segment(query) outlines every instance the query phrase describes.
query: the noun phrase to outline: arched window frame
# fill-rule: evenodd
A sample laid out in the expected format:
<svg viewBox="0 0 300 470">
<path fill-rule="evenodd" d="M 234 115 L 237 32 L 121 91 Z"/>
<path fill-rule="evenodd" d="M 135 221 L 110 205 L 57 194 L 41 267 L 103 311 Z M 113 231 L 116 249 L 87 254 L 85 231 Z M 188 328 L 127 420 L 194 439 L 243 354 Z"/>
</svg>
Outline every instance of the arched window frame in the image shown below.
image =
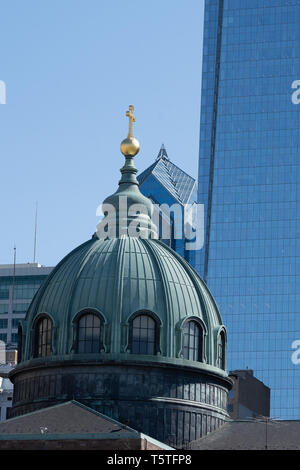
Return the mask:
<svg viewBox="0 0 300 470">
<path fill-rule="evenodd" d="M 161 354 L 160 341 L 160 332 L 162 324 L 161 320 L 160 319 L 154 312 L 147 310 L 140 310 L 135 312 L 135 313 L 131 315 L 128 321 L 128 326 L 129 330 L 128 337 L 128 345 L 126 349 L 127 352 L 132 353 L 133 333 L 133 323 L 135 319 L 139 316 L 143 315 L 148 316 L 155 322 L 155 332 L 154 351 L 154 355 L 156 355 Z"/>
<path fill-rule="evenodd" d="M 227 334 L 225 326 L 221 326 L 218 330 L 217 334 L 216 345 L 216 366 L 223 370 L 226 370 L 227 364 L 226 350 L 227 342 Z M 222 354 L 220 352 L 222 348 Z M 221 360 L 221 354 L 223 358 Z M 222 362 L 220 365 L 220 359 Z"/>
<path fill-rule="evenodd" d="M 73 341 L 71 351 L 76 354 L 96 354 L 105 351 L 104 338 L 104 330 L 106 322 L 103 316 L 98 310 L 91 308 L 85 308 L 76 314 L 73 320 Z M 92 353 L 78 352 L 79 342 L 79 323 L 82 317 L 89 314 L 92 314 L 99 318 L 100 322 L 100 330 L 99 347 L 99 351 Z"/>
<path fill-rule="evenodd" d="M 49 314 L 45 313 L 40 313 L 35 319 L 33 323 L 32 332 L 32 356 L 35 358 L 41 358 L 46 357 L 52 355 L 53 351 L 53 347 L 54 327 L 54 323 L 53 319 Z M 44 320 L 46 320 L 50 321 L 51 329 L 51 335 L 49 343 L 50 347 L 50 351 L 49 354 L 39 354 L 39 328 L 38 330 L 39 324 Z"/>
<path fill-rule="evenodd" d="M 180 344 L 179 357 L 184 358 L 184 331 L 186 326 L 189 322 L 193 321 L 199 326 L 200 330 L 200 333 L 202 330 L 202 346 L 200 350 L 199 351 L 200 355 L 200 359 L 194 362 L 197 362 L 206 363 L 207 359 L 206 354 L 206 343 L 207 329 L 205 323 L 198 317 L 194 316 L 190 316 L 183 319 L 180 326 Z"/>
</svg>

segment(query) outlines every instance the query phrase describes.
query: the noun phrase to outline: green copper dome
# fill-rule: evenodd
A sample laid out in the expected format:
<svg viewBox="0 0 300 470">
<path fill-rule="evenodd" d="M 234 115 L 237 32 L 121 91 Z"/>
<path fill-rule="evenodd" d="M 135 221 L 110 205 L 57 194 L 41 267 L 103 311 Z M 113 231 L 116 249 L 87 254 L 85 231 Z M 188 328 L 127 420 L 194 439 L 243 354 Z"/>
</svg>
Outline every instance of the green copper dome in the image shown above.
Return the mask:
<svg viewBox="0 0 300 470">
<path fill-rule="evenodd" d="M 121 170 L 122 175 L 117 191 L 105 199 L 103 206 L 104 217 L 101 222 L 101 227 L 91 239 L 74 250 L 59 263 L 38 291 L 29 308 L 22 330 L 22 361 L 39 361 L 42 355 L 44 361 L 66 360 L 93 355 L 92 359 L 132 361 L 151 361 L 178 364 L 209 370 L 225 376 L 226 331 L 213 298 L 206 285 L 191 266 L 173 250 L 159 240 L 156 226 L 152 221 L 152 202 L 140 193 L 132 154 L 125 154 L 125 163 Z M 82 333 L 87 339 L 94 326 L 78 326 L 80 317 L 91 313 L 96 322 L 101 322 L 101 340 L 92 355 L 77 347 Z M 147 341 L 155 343 L 149 354 L 143 354 L 133 346 L 133 328 L 138 328 L 139 341 L 143 341 L 143 334 L 149 334 Z M 133 326 L 133 320 L 138 314 L 145 322 L 152 323 L 152 330 L 146 333 L 142 326 Z M 130 226 L 134 224 L 138 228 L 133 237 Z M 105 226 L 113 225 L 114 231 L 106 231 Z M 46 335 L 51 322 L 51 338 Z M 47 319 L 44 323 L 40 321 L 43 317 Z M 127 207 L 121 206 L 125 200 Z"/>
<path fill-rule="evenodd" d="M 198 367 L 217 366 L 217 348 L 219 332 L 224 329 L 221 318 L 213 298 L 205 284 L 191 266 L 175 252 L 160 241 L 126 237 L 104 240 L 94 238 L 78 247 L 63 259 L 49 276 L 36 295 L 27 313 L 26 320 L 27 330 L 33 328 L 34 320 L 41 314 L 49 315 L 54 324 L 53 352 L 52 357 L 73 354 L 72 348 L 74 335 L 73 326 L 76 315 L 81 311 L 90 310 L 99 312 L 104 319 L 104 330 L 103 351 L 99 354 L 106 357 L 111 356 L 132 356 L 128 350 L 129 322 L 132 315 L 139 311 L 151 311 L 160 319 L 159 352 L 153 360 L 180 362 Z M 182 326 L 187 318 L 197 318 L 203 325 L 205 336 L 205 348 L 203 362 L 194 362 L 182 358 Z M 23 361 L 31 358 L 31 340 L 28 334 L 24 348 Z"/>
</svg>

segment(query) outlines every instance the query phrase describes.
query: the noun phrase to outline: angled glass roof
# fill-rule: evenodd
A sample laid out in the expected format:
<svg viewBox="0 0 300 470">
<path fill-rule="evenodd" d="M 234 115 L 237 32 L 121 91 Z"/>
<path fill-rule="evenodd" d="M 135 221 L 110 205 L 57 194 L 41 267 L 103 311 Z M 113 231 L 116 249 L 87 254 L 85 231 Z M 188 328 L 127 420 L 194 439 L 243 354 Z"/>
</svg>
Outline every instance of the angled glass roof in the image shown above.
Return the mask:
<svg viewBox="0 0 300 470">
<path fill-rule="evenodd" d="M 156 161 L 140 174 L 137 178 L 140 185 L 152 174 L 169 192 L 176 200 L 182 204 L 188 203 L 191 195 L 196 185 L 195 179 L 190 176 L 169 160 L 165 147 L 162 145 Z"/>
</svg>

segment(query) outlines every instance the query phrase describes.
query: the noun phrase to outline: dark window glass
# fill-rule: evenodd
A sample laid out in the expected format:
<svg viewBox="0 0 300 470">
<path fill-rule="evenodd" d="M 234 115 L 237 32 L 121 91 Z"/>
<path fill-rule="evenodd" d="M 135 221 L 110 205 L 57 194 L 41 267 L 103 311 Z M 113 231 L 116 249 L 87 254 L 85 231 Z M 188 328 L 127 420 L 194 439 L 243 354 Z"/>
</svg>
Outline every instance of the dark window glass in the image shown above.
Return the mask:
<svg viewBox="0 0 300 470">
<path fill-rule="evenodd" d="M 9 309 L 9 305 L 7 304 L 0 304 L 0 314 L 7 314 Z"/>
<path fill-rule="evenodd" d="M 12 321 L 12 328 L 18 328 L 18 323 L 19 325 L 20 318 L 13 318 Z"/>
<path fill-rule="evenodd" d="M 0 291 L 0 299 L 8 299 L 9 297 L 9 291 L 8 289 L 4 290 L 5 289 L 1 290 Z"/>
<path fill-rule="evenodd" d="M 52 350 L 52 321 L 48 317 L 44 317 L 38 321 L 36 328 L 36 357 L 43 357 L 51 354 Z"/>
<path fill-rule="evenodd" d="M 196 361 L 202 361 L 202 348 L 203 334 L 202 329 L 199 324 L 194 321 L 189 321 L 184 325 L 183 338 L 183 358 Z"/>
<path fill-rule="evenodd" d="M 25 279 L 16 280 L 13 291 L 13 298 L 16 299 L 32 299 L 40 286 L 43 280 L 31 278 L 27 278 Z"/>
<path fill-rule="evenodd" d="M 0 329 L 4 329 L 8 327 L 8 320 L 6 319 L 0 319 Z"/>
<path fill-rule="evenodd" d="M 11 336 L 11 341 L 12 343 L 16 343 L 17 345 L 18 341 L 18 333 L 12 333 Z"/>
<path fill-rule="evenodd" d="M 218 362 L 217 360 L 218 367 L 222 368 L 220 369 L 225 369 L 225 339 L 224 334 L 225 333 L 221 332 L 218 339 Z"/>
<path fill-rule="evenodd" d="M 0 341 L 2 341 L 6 343 L 7 341 L 7 334 L 5 333 L 0 333 Z"/>
<path fill-rule="evenodd" d="M 97 315 L 90 313 L 81 316 L 78 322 L 78 326 L 77 353 L 96 353 L 100 351 L 101 329 L 101 320 Z"/>
<path fill-rule="evenodd" d="M 9 298 L 10 280 L 4 279 L 0 279 L 0 299 L 9 299 Z"/>
<path fill-rule="evenodd" d="M 136 354 L 155 355 L 155 339 L 156 324 L 154 320 L 148 315 L 137 315 L 132 322 L 132 345 L 131 352 Z"/>
</svg>

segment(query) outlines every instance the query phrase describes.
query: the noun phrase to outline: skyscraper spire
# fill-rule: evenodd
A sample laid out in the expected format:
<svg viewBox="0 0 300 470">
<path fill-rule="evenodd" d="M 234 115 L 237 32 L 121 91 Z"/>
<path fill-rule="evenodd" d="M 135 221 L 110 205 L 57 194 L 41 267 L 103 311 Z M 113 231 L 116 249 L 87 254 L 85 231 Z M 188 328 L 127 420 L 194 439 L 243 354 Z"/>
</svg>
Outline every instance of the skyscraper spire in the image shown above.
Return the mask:
<svg viewBox="0 0 300 470">
<path fill-rule="evenodd" d="M 157 157 L 157 160 L 162 159 L 160 158 L 169 160 L 169 158 L 167 154 L 166 147 L 165 149 L 164 143 L 162 143 L 159 153 Z"/>
</svg>

